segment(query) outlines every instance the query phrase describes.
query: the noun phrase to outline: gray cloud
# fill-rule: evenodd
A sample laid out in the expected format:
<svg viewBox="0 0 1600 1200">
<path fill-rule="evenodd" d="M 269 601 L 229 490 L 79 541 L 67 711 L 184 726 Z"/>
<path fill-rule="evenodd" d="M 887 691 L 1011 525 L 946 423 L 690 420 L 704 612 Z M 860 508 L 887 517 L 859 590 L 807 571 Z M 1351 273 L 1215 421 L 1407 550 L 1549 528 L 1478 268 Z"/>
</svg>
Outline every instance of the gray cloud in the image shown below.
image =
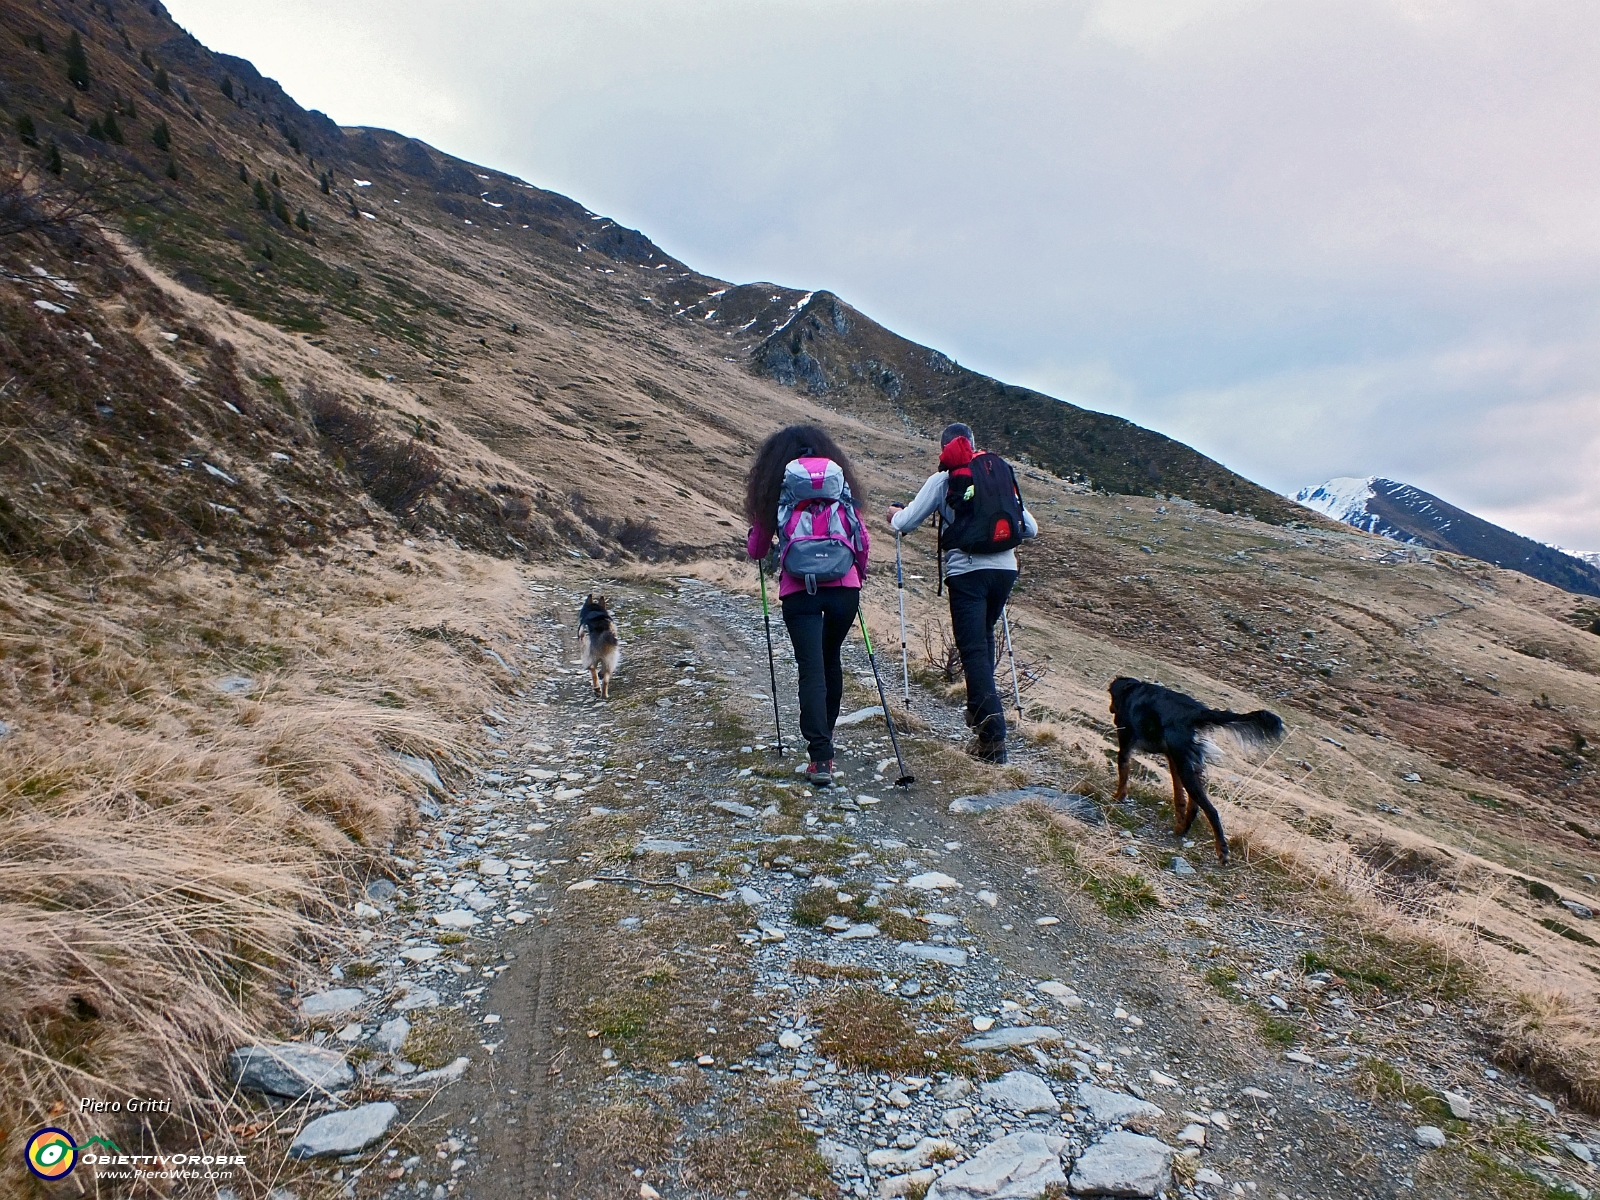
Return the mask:
<svg viewBox="0 0 1600 1200">
<path fill-rule="evenodd" d="M 829 288 L 888 325 L 995 375 L 1161 428 L 1280 491 L 1341 474 L 1384 474 L 1416 484 L 1522 532 L 1585 549 L 1600 542 L 1600 60 L 1600 9 L 1569 0 L 1512 6 L 1477 0 L 1339 0 L 1315 7 L 1236 0 L 1087 0 L 1076 4 L 733 0 L 556 4 L 485 0 L 459 3 L 173 0 L 173 14 L 210 46 L 250 57 L 302 101 L 344 122 L 389 126 L 559 190 L 644 231 L 686 262 L 726 278 Z"/>
</svg>

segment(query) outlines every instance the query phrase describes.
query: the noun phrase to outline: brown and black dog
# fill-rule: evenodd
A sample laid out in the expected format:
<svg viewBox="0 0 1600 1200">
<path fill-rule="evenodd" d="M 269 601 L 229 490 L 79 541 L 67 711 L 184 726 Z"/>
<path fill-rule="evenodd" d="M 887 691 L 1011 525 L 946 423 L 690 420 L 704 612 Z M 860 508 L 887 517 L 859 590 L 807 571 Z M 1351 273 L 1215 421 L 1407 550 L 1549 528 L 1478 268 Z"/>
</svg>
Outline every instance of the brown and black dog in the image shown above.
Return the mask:
<svg viewBox="0 0 1600 1200">
<path fill-rule="evenodd" d="M 1266 709 L 1244 714 L 1209 708 L 1194 698 L 1157 684 L 1120 676 L 1109 684 L 1110 706 L 1118 736 L 1118 782 L 1115 800 L 1122 801 L 1127 795 L 1132 754 L 1136 751 L 1166 756 L 1172 778 L 1175 834 L 1186 835 L 1199 811 L 1204 811 L 1212 827 L 1219 861 L 1228 863 L 1228 848 L 1219 815 L 1206 792 L 1204 774 L 1207 733 L 1224 729 L 1246 743 L 1261 744 L 1283 738 L 1282 719 Z"/>
<path fill-rule="evenodd" d="M 581 664 L 588 670 L 595 696 L 605 699 L 609 698 L 609 686 L 620 660 L 620 642 L 613 618 L 604 595 L 597 598 L 590 592 L 581 608 L 579 615 L 579 643 Z"/>
</svg>

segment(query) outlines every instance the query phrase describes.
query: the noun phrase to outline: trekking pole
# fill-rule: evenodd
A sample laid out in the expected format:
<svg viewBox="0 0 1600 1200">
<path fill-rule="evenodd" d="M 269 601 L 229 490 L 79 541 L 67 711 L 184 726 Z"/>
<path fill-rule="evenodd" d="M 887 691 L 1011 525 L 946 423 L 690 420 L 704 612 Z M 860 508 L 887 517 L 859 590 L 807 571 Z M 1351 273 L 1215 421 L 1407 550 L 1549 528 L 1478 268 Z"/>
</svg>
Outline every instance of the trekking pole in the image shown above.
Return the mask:
<svg viewBox="0 0 1600 1200">
<path fill-rule="evenodd" d="M 1023 719 L 1023 711 L 1020 699 L 1020 689 L 1011 633 L 1008 616 L 1008 606 L 1002 606 L 1002 619 L 1005 636 L 1007 653 L 1010 663 L 1013 680 L 1015 705 L 1019 722 Z"/>
<path fill-rule="evenodd" d="M 905 614 L 905 590 L 901 551 L 901 533 L 896 530 L 896 572 L 899 608 L 900 644 L 902 655 L 902 664 L 904 699 L 905 706 L 910 709 L 908 655 Z"/>
<path fill-rule="evenodd" d="M 782 758 L 784 753 L 781 730 L 775 670 L 775 660 L 771 634 L 770 617 L 765 580 L 764 560 L 758 560 L 758 571 L 760 575 L 763 613 L 769 659 L 769 674 L 771 682 L 777 741 L 778 756 Z"/>
<path fill-rule="evenodd" d="M 858 617 L 869 661 L 880 696 L 880 701 L 901 775 L 892 786 L 899 787 L 907 787 L 915 782 L 915 778 L 906 769 L 899 747 L 894 725 L 882 683 L 876 665 L 869 634 L 864 619 L 864 611 L 858 607 Z"/>
</svg>

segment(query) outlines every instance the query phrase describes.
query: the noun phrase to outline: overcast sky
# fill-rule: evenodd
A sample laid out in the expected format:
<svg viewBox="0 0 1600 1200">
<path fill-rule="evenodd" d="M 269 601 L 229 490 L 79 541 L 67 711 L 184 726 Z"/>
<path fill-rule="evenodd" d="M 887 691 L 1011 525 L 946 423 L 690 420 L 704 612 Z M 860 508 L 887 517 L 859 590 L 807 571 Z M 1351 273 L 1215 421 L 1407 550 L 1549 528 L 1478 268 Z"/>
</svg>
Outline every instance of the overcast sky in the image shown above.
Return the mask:
<svg viewBox="0 0 1600 1200">
<path fill-rule="evenodd" d="M 1589 0 L 1329 0 L 1315 5 L 1229 0 L 1091 0 L 1081 3 L 915 0 L 453 0 L 271 0 L 167 0 L 175 17 L 210 47 L 249 58 L 297 98 L 342 123 L 389 127 L 562 193 L 643 232 L 697 269 L 727 279 L 829 289 L 884 324 L 984 372 L 1160 429 L 1280 492 L 1343 475 L 1386 474 L 1530 535 L 1574 548 L 1600 550 L 1600 42 L 1600 7 Z"/>
</svg>

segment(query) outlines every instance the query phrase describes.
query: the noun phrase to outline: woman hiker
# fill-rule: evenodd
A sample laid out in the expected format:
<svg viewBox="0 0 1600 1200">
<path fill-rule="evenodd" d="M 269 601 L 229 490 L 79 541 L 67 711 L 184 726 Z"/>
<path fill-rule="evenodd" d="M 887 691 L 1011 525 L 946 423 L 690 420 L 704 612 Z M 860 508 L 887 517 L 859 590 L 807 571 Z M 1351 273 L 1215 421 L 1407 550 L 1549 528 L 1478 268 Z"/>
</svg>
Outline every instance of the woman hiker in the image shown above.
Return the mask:
<svg viewBox="0 0 1600 1200">
<path fill-rule="evenodd" d="M 783 621 L 789 633 L 797 662 L 801 731 L 809 749 L 805 779 L 817 787 L 831 786 L 834 754 L 832 737 L 843 695 L 842 644 L 855 619 L 868 563 L 868 534 L 858 511 L 862 491 L 847 456 L 827 433 L 815 426 L 797 424 L 770 434 L 758 451 L 747 481 L 745 508 L 750 527 L 746 548 L 751 559 L 767 559 L 777 538 L 776 566 Z"/>
<path fill-rule="evenodd" d="M 1023 506 L 1008 465 L 1000 477 L 1009 480 L 1002 499 L 1016 524 L 999 543 L 1011 542 L 1011 548 L 981 553 L 952 545 L 949 534 L 970 525 L 969 520 L 956 527 L 957 512 L 952 503 L 950 483 L 952 472 L 971 485 L 974 459 L 979 457 L 971 427 L 957 422 L 946 427 L 941 436 L 940 470 L 929 477 L 909 506 L 890 509 L 889 524 L 896 533 L 910 533 L 930 515 L 938 511 L 946 532 L 942 568 L 948 594 L 952 626 L 966 679 L 968 724 L 976 728 L 977 740 L 967 751 L 984 762 L 1006 763 L 1006 726 L 1004 707 L 995 686 L 995 627 L 1019 573 L 1014 543 L 1038 535 L 1037 521 Z M 986 536 L 992 545 L 994 532 L 992 526 L 973 539 L 978 545 Z M 964 489 L 970 510 L 971 486 Z"/>
</svg>

